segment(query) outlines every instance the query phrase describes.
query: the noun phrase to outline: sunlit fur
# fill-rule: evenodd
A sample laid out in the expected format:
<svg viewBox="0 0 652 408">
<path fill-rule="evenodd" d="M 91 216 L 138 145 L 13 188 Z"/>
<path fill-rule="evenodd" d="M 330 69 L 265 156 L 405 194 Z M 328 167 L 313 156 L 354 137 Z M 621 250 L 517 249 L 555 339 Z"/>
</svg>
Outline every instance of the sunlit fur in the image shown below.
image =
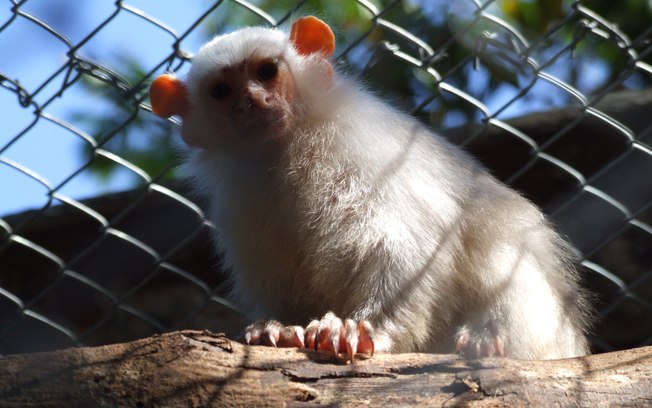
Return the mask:
<svg viewBox="0 0 652 408">
<path fill-rule="evenodd" d="M 587 306 L 570 263 L 568 245 L 550 229 L 541 212 L 515 192 L 493 179 L 476 161 L 408 115 L 394 109 L 337 72 L 329 81 L 322 56 L 299 57 L 281 30 L 247 28 L 215 39 L 199 50 L 187 79 L 192 108 L 183 124 L 183 132 L 196 132 L 200 137 L 221 138 L 224 130 L 208 125 L 207 113 L 197 107 L 203 77 L 223 67 L 240 63 L 252 54 L 282 58 L 289 64 L 299 96 L 294 105 L 293 126 L 283 138 L 246 151 L 189 149 L 185 169 L 199 192 L 210 200 L 210 217 L 217 226 L 215 241 L 218 252 L 224 255 L 224 266 L 233 272 L 234 297 L 253 318 L 275 318 L 287 324 L 305 324 L 330 309 L 341 317 L 369 320 L 375 328 L 376 350 L 454 352 L 456 334 L 466 331 L 474 342 L 490 339 L 492 333 L 503 339 L 508 356 L 535 359 L 579 356 L 588 352 L 585 336 Z"/>
</svg>

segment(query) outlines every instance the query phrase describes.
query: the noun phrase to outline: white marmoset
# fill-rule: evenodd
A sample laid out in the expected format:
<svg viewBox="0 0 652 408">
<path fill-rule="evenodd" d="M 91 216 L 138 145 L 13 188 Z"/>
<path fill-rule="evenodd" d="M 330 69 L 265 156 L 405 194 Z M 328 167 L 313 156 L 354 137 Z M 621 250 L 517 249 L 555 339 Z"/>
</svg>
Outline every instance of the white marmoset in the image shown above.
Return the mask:
<svg viewBox="0 0 652 408">
<path fill-rule="evenodd" d="M 168 73 L 154 80 L 150 93 L 153 111 L 162 117 L 182 116 L 181 137 L 189 147 L 185 167 L 197 190 L 210 201 L 209 216 L 216 226 L 216 248 L 232 278 L 233 296 L 252 319 L 263 319 L 245 329 L 248 343 L 316 348 L 352 360 L 356 353 L 391 352 L 459 352 L 468 358 L 499 355 L 528 359 L 547 359 L 580 356 L 589 353 L 586 337 L 589 308 L 575 271 L 569 246 L 548 224 L 543 214 L 533 204 L 492 177 L 477 161 L 409 115 L 398 111 L 334 69 L 328 60 L 336 48 L 333 33 L 325 23 L 313 16 L 296 20 L 289 34 L 279 29 L 246 28 L 214 38 L 200 49 L 185 80 Z"/>
</svg>

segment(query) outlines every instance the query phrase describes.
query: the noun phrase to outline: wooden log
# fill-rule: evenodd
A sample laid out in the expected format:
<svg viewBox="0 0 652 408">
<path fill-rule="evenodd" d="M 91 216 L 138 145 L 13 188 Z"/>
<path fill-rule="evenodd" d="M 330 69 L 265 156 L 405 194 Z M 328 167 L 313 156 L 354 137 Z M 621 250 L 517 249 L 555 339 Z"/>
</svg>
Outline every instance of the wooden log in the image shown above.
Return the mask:
<svg viewBox="0 0 652 408">
<path fill-rule="evenodd" d="M 573 359 L 549 361 L 529 361 L 495 358 L 465 361 L 454 355 L 418 354 L 378 354 L 370 359 L 358 359 L 353 365 L 335 361 L 328 355 L 307 350 L 244 346 L 221 335 L 198 331 L 181 331 L 130 342 L 99 347 L 75 348 L 43 353 L 3 356 L 0 360 L 0 407 L 55 407 L 122 406 L 126 407 L 291 406 L 335 405 L 346 406 L 576 406 L 652 406 L 652 346 Z"/>
</svg>

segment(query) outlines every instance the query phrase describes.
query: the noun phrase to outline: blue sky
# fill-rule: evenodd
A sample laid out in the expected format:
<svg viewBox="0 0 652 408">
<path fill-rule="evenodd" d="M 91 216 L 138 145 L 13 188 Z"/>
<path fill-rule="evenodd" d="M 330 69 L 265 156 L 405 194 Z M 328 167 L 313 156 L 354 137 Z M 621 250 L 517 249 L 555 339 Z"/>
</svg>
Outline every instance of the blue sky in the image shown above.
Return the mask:
<svg viewBox="0 0 652 408">
<path fill-rule="evenodd" d="M 0 35 L 0 74 L 18 82 L 30 92 L 34 92 L 43 82 L 66 62 L 67 46 L 47 31 L 20 15 Z M 31 169 L 44 177 L 55 186 L 83 164 L 80 152 L 83 141 L 76 136 L 45 120 L 40 120 L 29 131 L 2 153 L 0 157 Z M 148 67 L 154 66 L 170 53 L 171 36 L 141 18 L 123 10 L 80 50 L 81 54 L 112 68 L 122 53 L 134 55 Z M 76 44 L 116 11 L 115 2 L 106 0 L 76 1 L 29 0 L 21 6 L 21 10 L 37 17 Z M 43 206 L 47 201 L 46 188 L 0 161 L 0 216 Z M 184 2 L 184 7 L 179 7 L 179 2 L 132 0 L 127 4 L 144 12 L 179 31 L 185 31 L 206 9 L 206 2 Z M 34 107 L 22 108 L 13 92 L 0 87 L 0 149 L 35 120 Z M 106 192 L 128 188 L 134 177 L 122 170 L 107 180 L 100 180 L 94 175 L 83 172 L 64 187 L 60 193 L 77 198 L 91 197 Z M 88 94 L 81 86 L 74 85 L 44 110 L 48 114 L 69 122 L 72 112 L 107 108 L 106 101 Z M 61 86 L 65 76 L 61 75 L 36 95 L 35 100 L 40 104 L 49 99 Z M 200 32 L 184 41 L 184 49 L 195 52 L 203 38 Z M 0 9 L 0 26 L 12 17 L 10 2 L 5 2 Z"/>
</svg>

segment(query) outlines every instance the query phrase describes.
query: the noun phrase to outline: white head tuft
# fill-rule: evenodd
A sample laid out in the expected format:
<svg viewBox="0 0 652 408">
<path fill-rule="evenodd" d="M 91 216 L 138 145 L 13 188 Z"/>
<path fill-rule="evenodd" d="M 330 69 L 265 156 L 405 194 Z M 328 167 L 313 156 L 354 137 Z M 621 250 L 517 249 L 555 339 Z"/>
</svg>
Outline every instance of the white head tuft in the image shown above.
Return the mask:
<svg viewBox="0 0 652 408">
<path fill-rule="evenodd" d="M 233 67 L 254 56 L 260 58 L 270 58 L 285 57 L 291 47 L 286 33 L 278 29 L 258 27 L 248 27 L 226 34 L 217 36 L 209 42 L 202 46 L 194 58 L 193 63 L 188 75 L 189 93 L 194 94 L 197 90 L 192 88 L 197 86 L 201 78 L 205 78 L 212 73 L 227 67 Z"/>
</svg>

